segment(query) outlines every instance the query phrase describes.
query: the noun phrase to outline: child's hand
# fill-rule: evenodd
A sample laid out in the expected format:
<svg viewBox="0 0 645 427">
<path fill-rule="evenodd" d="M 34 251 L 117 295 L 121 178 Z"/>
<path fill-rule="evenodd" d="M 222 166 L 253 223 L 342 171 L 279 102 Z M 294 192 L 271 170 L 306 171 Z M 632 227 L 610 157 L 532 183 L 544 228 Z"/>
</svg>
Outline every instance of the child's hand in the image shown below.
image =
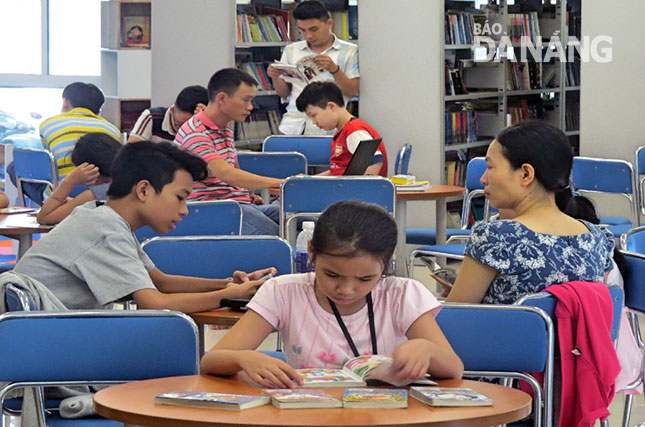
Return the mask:
<svg viewBox="0 0 645 427">
<path fill-rule="evenodd" d="M 69 181 L 70 184 L 77 185 L 94 185 L 99 176 L 99 168 L 94 165 L 85 162 L 75 168 L 65 179 L 65 181 Z"/>
<path fill-rule="evenodd" d="M 277 276 L 277 269 L 274 267 L 270 267 L 265 269 L 257 270 L 248 274 L 243 271 L 236 270 L 233 274 L 233 281 L 236 283 L 244 283 L 251 280 L 258 280 L 270 273 Z"/>
<path fill-rule="evenodd" d="M 242 284 L 229 284 L 226 288 L 232 290 L 234 295 L 231 296 L 231 298 L 236 299 L 250 299 L 256 293 L 258 288 L 265 282 L 263 281 L 248 281 Z"/>
<path fill-rule="evenodd" d="M 392 353 L 393 360 L 392 371 L 396 380 L 407 383 L 413 382 L 424 377 L 427 372 L 429 367 L 430 355 L 432 351 L 432 343 L 425 339 L 412 339 L 405 342 L 398 346 Z"/>
<path fill-rule="evenodd" d="M 290 365 L 281 360 L 256 351 L 242 351 L 240 355 L 239 363 L 241 367 L 252 380 L 264 387 L 271 388 L 287 388 L 291 389 L 303 384 L 302 378 Z"/>
</svg>

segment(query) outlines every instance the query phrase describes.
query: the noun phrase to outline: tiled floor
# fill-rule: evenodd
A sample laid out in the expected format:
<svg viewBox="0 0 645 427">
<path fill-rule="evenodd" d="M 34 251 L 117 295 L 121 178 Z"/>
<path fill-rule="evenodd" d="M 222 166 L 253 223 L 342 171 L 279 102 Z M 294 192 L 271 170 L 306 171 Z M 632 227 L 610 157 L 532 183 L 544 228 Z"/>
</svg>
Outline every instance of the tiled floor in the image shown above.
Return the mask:
<svg viewBox="0 0 645 427">
<path fill-rule="evenodd" d="M 629 426 L 634 426 L 645 427 L 645 400 L 642 395 L 635 397 Z M 611 415 L 609 418 L 609 423 L 611 427 L 618 426 L 622 426 L 622 419 L 624 400 L 624 396 L 618 393 L 610 406 Z M 413 271 L 412 277 L 425 284 L 433 293 L 436 291 L 434 282 L 427 273 L 426 267 L 417 266 Z M 224 330 L 209 330 L 206 335 L 206 349 L 211 348 L 226 331 Z M 276 334 L 274 333 L 267 338 L 259 348 L 263 350 L 275 350 L 276 346 Z M 641 320 L 641 328 L 645 331 L 645 321 Z"/>
</svg>

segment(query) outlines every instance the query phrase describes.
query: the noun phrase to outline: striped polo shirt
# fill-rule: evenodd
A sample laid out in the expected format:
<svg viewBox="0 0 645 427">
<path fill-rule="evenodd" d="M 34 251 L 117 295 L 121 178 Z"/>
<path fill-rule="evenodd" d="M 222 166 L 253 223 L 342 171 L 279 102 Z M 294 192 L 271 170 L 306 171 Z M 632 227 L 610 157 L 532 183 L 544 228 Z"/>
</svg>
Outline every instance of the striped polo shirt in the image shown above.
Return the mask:
<svg viewBox="0 0 645 427">
<path fill-rule="evenodd" d="M 52 117 L 42 122 L 40 126 L 40 135 L 43 147 L 51 151 L 54 156 L 58 168 L 59 180 L 63 179 L 73 171 L 75 167 L 71 160 L 71 154 L 79 138 L 87 133 L 94 132 L 102 132 L 114 137 L 117 141 L 121 141 L 121 134 L 119 129 L 114 125 L 103 118 L 96 115 L 90 110 L 85 108 L 74 108 L 69 111 Z"/>
<path fill-rule="evenodd" d="M 207 163 L 215 158 L 223 158 L 232 168 L 237 166 L 237 154 L 234 144 L 232 130 L 227 126 L 221 129 L 207 116 L 205 112 L 201 111 L 182 125 L 175 136 L 175 141 L 181 148 L 201 158 Z M 251 201 L 248 190 L 243 188 L 232 185 L 213 176 L 209 177 L 202 181 L 195 181 L 193 185 L 193 192 L 188 198 L 192 200 L 207 200 L 230 199 L 244 203 L 250 203 Z"/>
</svg>

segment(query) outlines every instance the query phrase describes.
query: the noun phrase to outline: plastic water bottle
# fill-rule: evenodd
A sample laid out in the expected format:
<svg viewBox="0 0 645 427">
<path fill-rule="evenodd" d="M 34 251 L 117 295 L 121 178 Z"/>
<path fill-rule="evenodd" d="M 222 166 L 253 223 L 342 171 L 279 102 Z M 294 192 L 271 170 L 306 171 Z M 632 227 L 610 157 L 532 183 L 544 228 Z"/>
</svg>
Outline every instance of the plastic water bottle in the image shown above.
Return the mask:
<svg viewBox="0 0 645 427">
<path fill-rule="evenodd" d="M 302 230 L 298 235 L 296 242 L 296 272 L 302 273 L 314 271 L 314 268 L 310 261 L 308 251 L 308 242 L 313 238 L 314 222 L 312 221 L 304 221 L 302 224 Z"/>
</svg>

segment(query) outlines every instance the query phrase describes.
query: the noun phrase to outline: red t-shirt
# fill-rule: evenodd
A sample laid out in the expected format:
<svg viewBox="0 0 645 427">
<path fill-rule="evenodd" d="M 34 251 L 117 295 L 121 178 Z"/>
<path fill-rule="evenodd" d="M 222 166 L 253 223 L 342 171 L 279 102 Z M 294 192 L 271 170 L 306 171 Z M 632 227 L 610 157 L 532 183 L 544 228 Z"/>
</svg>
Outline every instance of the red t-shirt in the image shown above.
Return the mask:
<svg viewBox="0 0 645 427">
<path fill-rule="evenodd" d="M 360 141 L 365 140 L 380 138 L 379 134 L 368 124 L 364 121 L 358 118 L 352 118 L 343 128 L 334 135 L 331 145 L 330 172 L 331 176 L 338 176 L 343 175 Z M 384 162 L 379 172 L 380 176 L 387 177 L 387 156 L 384 144 L 385 143 L 381 142 L 375 153 L 372 163 Z"/>
</svg>

